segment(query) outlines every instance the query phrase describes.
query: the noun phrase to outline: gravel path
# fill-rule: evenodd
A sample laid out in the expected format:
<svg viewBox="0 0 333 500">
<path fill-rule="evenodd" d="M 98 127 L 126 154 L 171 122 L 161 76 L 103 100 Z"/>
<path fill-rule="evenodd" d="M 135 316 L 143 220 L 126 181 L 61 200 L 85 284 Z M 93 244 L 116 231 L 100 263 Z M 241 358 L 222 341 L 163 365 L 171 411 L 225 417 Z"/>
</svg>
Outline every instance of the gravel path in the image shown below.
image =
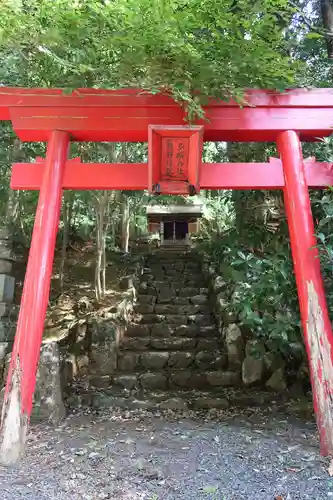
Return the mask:
<svg viewBox="0 0 333 500">
<path fill-rule="evenodd" d="M 333 499 L 333 481 L 327 473 L 327 461 L 319 457 L 314 423 L 307 424 L 279 415 L 251 413 L 235 414 L 218 413 L 202 415 L 184 414 L 152 414 L 146 411 L 114 413 L 84 414 L 69 417 L 62 425 L 55 429 L 44 424 L 32 425 L 27 456 L 18 468 L 7 469 L 0 466 L 0 500 L 91 500 L 106 499 L 129 500 L 261 500 Z"/>
</svg>

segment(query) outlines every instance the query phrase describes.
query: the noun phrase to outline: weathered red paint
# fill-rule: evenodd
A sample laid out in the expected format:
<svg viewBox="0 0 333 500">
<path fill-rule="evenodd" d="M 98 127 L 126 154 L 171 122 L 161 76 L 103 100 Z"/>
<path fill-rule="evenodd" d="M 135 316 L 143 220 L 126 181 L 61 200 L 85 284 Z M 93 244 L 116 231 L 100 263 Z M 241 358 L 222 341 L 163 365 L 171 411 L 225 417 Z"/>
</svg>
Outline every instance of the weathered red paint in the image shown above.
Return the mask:
<svg viewBox="0 0 333 500">
<path fill-rule="evenodd" d="M 199 179 L 200 175 L 202 159 L 203 126 L 154 126 L 150 125 L 148 132 L 148 188 L 151 193 L 168 194 L 191 194 L 198 193 L 200 189 Z"/>
<path fill-rule="evenodd" d="M 65 95 L 58 89 L 16 89 L 2 87 L 0 91 L 0 119 L 11 119 L 15 132 L 24 141 L 44 141 L 48 139 L 52 130 L 59 129 L 70 133 L 72 140 L 89 141 L 148 141 L 148 125 L 184 125 L 185 111 L 169 97 L 161 95 L 151 95 L 138 89 L 127 89 L 114 91 L 87 89 L 77 89 L 70 95 Z M 210 101 L 205 108 L 207 120 L 200 120 L 195 124 L 204 126 L 204 140 L 221 141 L 273 141 L 282 130 L 292 129 L 300 133 L 302 140 L 317 140 L 317 138 L 331 135 L 333 123 L 333 89 L 294 89 L 283 93 L 249 90 L 245 95 L 244 105 L 241 109 L 236 102 Z"/>
<path fill-rule="evenodd" d="M 102 189 L 117 190 L 148 190 L 148 164 L 140 164 L 82 163 L 78 157 L 67 161 L 63 181 L 63 189 L 86 190 Z M 285 185 L 281 159 L 271 158 L 268 163 L 204 163 L 201 170 L 200 189 L 282 189 Z M 43 158 L 33 163 L 16 163 L 12 165 L 11 189 L 40 190 L 44 166 Z M 333 163 L 316 162 L 314 158 L 309 158 L 304 160 L 307 185 L 314 188 L 325 188 L 333 185 Z"/>
<path fill-rule="evenodd" d="M 284 196 L 289 228 L 291 245 L 298 292 L 305 345 L 308 353 L 314 406 L 320 438 L 321 453 L 325 455 L 333 454 L 333 359 L 332 355 L 333 341 L 332 329 L 328 313 L 320 267 L 319 255 L 316 246 L 315 230 L 314 226 L 299 137 L 295 131 L 285 131 L 278 136 L 277 143 L 282 160 L 285 180 Z"/>
<path fill-rule="evenodd" d="M 62 198 L 62 184 L 66 161 L 69 141 L 69 137 L 66 132 L 54 131 L 51 137 L 44 166 L 43 177 L 37 209 L 20 310 L 16 334 L 7 381 L 1 426 L 1 460 L 6 463 L 16 461 L 24 445 L 26 431 L 32 407 L 32 402 L 36 379 L 36 372 L 49 296 L 49 292 L 55 244 L 60 214 Z M 9 422 L 11 405 L 18 405 L 15 409 L 21 418 L 15 422 Z M 17 400 L 13 401 L 13 391 L 14 381 L 19 386 L 15 388 Z M 10 428 L 12 432 L 15 425 L 14 440 L 8 436 Z"/>
</svg>

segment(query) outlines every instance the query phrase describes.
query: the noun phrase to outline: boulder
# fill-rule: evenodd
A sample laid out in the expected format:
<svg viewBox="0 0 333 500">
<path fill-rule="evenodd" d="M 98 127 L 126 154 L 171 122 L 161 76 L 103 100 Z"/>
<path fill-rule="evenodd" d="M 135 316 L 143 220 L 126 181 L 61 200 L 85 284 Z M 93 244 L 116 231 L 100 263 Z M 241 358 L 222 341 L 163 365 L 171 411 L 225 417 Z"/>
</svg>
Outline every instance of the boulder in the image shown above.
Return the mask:
<svg viewBox="0 0 333 500">
<path fill-rule="evenodd" d="M 267 388 L 277 392 L 284 392 L 287 388 L 287 386 L 284 375 L 284 371 L 282 367 L 281 367 L 274 371 L 274 372 L 267 382 L 266 381 L 266 386 Z"/>
<path fill-rule="evenodd" d="M 216 276 L 213 282 L 213 288 L 215 293 L 217 294 L 219 293 L 226 288 L 227 284 L 223 277 L 219 276 Z"/>
<path fill-rule="evenodd" d="M 283 368 L 285 364 L 282 355 L 278 352 L 274 352 L 270 351 L 272 352 L 266 352 L 263 357 L 266 370 L 270 373 L 276 372 L 275 371 L 279 368 Z"/>
<path fill-rule="evenodd" d="M 242 367 L 242 380 L 245 385 L 252 385 L 257 384 L 261 382 L 264 374 L 264 369 L 265 367 L 263 358 L 258 358 L 253 356 L 247 355 L 243 362 Z"/>
<path fill-rule="evenodd" d="M 237 316 L 234 312 L 230 310 L 230 303 L 225 299 L 224 294 L 220 292 L 217 296 L 216 303 L 216 311 L 222 322 L 226 325 L 228 325 L 237 321 Z"/>
<path fill-rule="evenodd" d="M 233 323 L 224 329 L 224 336 L 228 357 L 228 363 L 230 368 L 239 368 L 244 360 L 244 344 L 241 331 L 237 324 Z"/>
</svg>

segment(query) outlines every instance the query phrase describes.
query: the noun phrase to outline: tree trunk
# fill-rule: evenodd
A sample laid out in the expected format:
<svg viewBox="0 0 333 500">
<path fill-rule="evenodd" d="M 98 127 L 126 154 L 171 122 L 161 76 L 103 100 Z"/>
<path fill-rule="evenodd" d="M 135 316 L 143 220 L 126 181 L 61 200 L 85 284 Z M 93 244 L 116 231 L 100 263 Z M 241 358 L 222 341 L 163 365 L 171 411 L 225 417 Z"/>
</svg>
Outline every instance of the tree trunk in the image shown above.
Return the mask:
<svg viewBox="0 0 333 500">
<path fill-rule="evenodd" d="M 96 257 L 95 280 L 95 293 L 97 302 L 100 302 L 104 298 L 106 290 L 106 232 L 108 227 L 106 214 L 108 206 L 109 198 L 108 191 L 103 191 L 100 196 L 96 201 Z"/>
<path fill-rule="evenodd" d="M 103 244 L 103 224 L 102 209 L 101 204 L 99 199 L 96 205 L 96 255 L 95 278 L 95 292 L 96 300 L 99 304 L 102 299 L 102 294 L 101 273 L 102 266 Z"/>
<path fill-rule="evenodd" d="M 67 252 L 67 248 L 69 243 L 69 236 L 71 221 L 72 212 L 73 204 L 73 198 L 68 199 L 68 194 L 66 191 L 64 196 L 63 213 L 63 233 L 61 253 L 61 258 L 59 268 L 59 281 L 60 293 L 62 294 L 64 290 L 64 270 Z"/>
<path fill-rule="evenodd" d="M 327 53 L 329 59 L 333 59 L 333 5 L 331 0 L 320 0 L 321 11 L 323 24 L 326 33 L 325 37 L 326 39 Z"/>
<path fill-rule="evenodd" d="M 129 239 L 130 223 L 130 219 L 129 200 L 126 194 L 122 193 L 122 216 L 121 239 L 121 246 L 122 250 L 126 253 L 128 253 L 129 249 Z"/>
</svg>

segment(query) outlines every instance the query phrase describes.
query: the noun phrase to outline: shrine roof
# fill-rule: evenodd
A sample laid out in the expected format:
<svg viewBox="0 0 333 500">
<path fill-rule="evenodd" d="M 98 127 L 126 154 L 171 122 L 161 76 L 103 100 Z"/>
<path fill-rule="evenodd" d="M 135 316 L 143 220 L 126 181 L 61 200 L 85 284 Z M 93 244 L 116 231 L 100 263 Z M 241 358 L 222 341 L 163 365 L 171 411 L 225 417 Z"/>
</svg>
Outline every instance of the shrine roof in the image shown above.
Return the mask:
<svg viewBox="0 0 333 500">
<path fill-rule="evenodd" d="M 163 218 L 166 216 L 180 216 L 184 217 L 188 216 L 190 218 L 197 218 L 202 216 L 202 204 L 188 205 L 179 205 L 173 204 L 175 205 L 155 205 L 146 207 L 146 212 L 149 219 L 152 218 Z"/>
</svg>

